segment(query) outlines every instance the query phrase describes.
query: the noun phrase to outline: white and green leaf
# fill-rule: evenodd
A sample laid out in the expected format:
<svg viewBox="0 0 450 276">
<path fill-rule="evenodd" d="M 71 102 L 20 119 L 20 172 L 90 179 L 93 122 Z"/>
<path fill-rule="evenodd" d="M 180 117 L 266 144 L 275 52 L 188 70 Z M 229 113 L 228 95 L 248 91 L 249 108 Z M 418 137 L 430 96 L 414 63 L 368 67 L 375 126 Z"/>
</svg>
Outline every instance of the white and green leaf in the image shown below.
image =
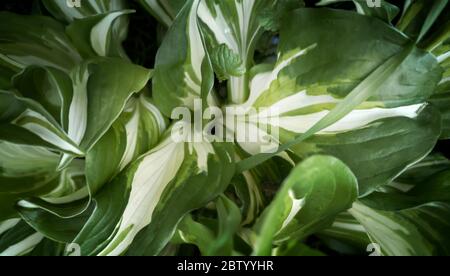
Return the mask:
<svg viewBox="0 0 450 276">
<path fill-rule="evenodd" d="M 428 53 L 411 46 L 409 40 L 395 29 L 376 19 L 349 12 L 328 10 L 300 9 L 288 16 L 281 31 L 281 38 L 278 62 L 269 70 L 265 65 L 254 69 L 255 73 L 250 85 L 250 99 L 240 107 L 247 109 L 254 107 L 267 109 L 247 121 L 256 126 L 256 119 L 263 117 L 267 118 L 270 125 L 280 128 L 280 141 L 283 145 L 279 148 L 278 153 L 289 148 L 300 157 L 305 157 L 315 153 L 324 153 L 334 155 L 346 162 L 359 178 L 361 194 L 366 194 L 378 186 L 387 183 L 409 166 L 425 157 L 434 145 L 440 131 L 440 119 L 434 108 L 427 106 L 426 102 L 432 94 L 440 79 L 442 71 L 434 57 Z M 404 131 L 419 136 L 410 140 L 419 150 L 412 154 L 392 144 L 405 145 Z M 326 149 L 314 141 L 332 141 L 333 147 Z M 357 148 L 370 150 L 358 160 Z M 361 165 L 364 160 L 373 164 L 376 159 L 377 165 L 372 168 Z M 262 155 L 244 161 L 242 165 L 263 157 Z M 389 168 L 380 175 L 378 169 L 384 165 Z M 381 143 L 380 138 L 385 136 L 388 143 Z M 353 29 L 354 23 L 358 22 L 358 29 Z M 368 48 L 371 52 L 371 58 L 367 58 Z M 300 31 L 294 26 L 305 26 Z M 388 165 L 390 161 L 398 167 Z M 272 155 L 266 154 L 263 160 Z M 398 127 L 400 122 L 402 131 Z"/>
</svg>

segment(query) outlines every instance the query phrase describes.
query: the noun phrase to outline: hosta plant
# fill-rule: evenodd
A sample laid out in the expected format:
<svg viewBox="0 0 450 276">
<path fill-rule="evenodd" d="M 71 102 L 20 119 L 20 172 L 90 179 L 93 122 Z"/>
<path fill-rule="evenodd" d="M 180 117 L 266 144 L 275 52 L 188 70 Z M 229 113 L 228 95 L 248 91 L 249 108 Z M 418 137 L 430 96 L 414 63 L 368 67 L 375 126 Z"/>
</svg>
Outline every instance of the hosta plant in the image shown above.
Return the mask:
<svg viewBox="0 0 450 276">
<path fill-rule="evenodd" d="M 450 135 L 450 5 L 447 0 L 379 1 L 379 6 L 370 1 L 234 0 L 82 0 L 79 7 L 65 1 L 43 0 L 34 2 L 32 14 L 21 15 L 7 11 L 0 12 L 0 255 L 84 255 L 89 256 L 146 255 L 296 256 L 309 255 L 450 255 L 450 163 L 442 149 Z M 154 57 L 154 64 L 141 64 L 137 50 Z M 146 21 L 151 30 L 134 31 L 136 18 Z M 174 139 L 184 129 L 201 139 Z M 158 44 L 155 52 L 149 47 L 132 48 L 132 42 Z M 231 126 L 219 114 L 236 119 Z M 156 35 L 150 38 L 137 35 L 146 31 Z"/>
</svg>

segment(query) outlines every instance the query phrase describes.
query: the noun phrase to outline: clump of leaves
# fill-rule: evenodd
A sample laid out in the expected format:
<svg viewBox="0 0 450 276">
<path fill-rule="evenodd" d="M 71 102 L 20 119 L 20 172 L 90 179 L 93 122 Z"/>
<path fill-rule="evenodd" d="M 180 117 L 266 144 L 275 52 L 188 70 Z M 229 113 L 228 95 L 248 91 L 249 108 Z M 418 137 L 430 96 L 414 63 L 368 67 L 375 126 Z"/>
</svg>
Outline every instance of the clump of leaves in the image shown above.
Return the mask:
<svg viewBox="0 0 450 276">
<path fill-rule="evenodd" d="M 123 46 L 133 12 L 124 0 L 85 0 L 80 8 L 67 6 L 65 1 L 42 0 L 38 10 L 45 14 L 22 15 L 0 11 L 0 255 L 179 255 L 186 244 L 193 245 L 203 255 L 323 255 L 331 251 L 340 254 L 367 254 L 368 245 L 376 243 L 382 255 L 449 255 L 449 182 L 450 161 L 434 149 L 437 141 L 449 139 L 450 59 L 449 3 L 441 0 L 406 1 L 402 6 L 382 0 L 380 8 L 369 8 L 364 1 L 352 1 L 355 9 L 343 10 L 333 1 L 322 1 L 315 7 L 305 7 L 303 1 L 281 0 L 189 0 L 185 1 L 141 0 L 140 5 L 161 23 L 156 28 L 162 37 L 153 70 L 134 64 Z M 271 126 L 279 130 L 278 151 L 270 154 L 264 152 L 259 142 L 175 142 L 170 134 L 180 121 L 169 119 L 177 106 L 194 110 L 194 102 L 199 99 L 221 109 L 231 106 L 248 110 L 252 107 L 276 110 Z M 242 121 L 237 125 L 236 137 L 249 128 L 264 136 L 271 135 L 250 121 Z M 216 90 L 218 81 L 226 84 L 226 98 Z"/>
</svg>

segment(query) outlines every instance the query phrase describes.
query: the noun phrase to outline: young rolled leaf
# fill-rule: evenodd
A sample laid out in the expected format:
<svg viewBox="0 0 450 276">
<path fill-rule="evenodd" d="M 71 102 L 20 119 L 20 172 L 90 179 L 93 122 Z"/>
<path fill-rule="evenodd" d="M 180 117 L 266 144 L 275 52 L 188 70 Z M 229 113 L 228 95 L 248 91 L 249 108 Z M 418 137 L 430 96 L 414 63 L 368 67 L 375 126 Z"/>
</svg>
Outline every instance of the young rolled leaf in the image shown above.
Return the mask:
<svg viewBox="0 0 450 276">
<path fill-rule="evenodd" d="M 43 4 L 54 17 L 68 24 L 67 33 L 80 52 L 85 56 L 92 56 L 94 55 L 126 58 L 126 54 L 122 47 L 122 43 L 126 39 L 128 32 L 128 19 L 125 15 L 133 11 L 127 10 L 126 0 L 84 0 L 81 7 L 71 7 L 62 1 L 43 0 Z"/>
<path fill-rule="evenodd" d="M 91 16 L 80 19 L 75 19 L 67 28 L 67 33 L 77 48 L 84 57 L 103 56 L 127 58 L 121 44 L 126 37 L 128 24 L 121 26 L 122 29 L 114 28 L 116 27 L 115 23 L 126 15 L 135 12 L 132 10 L 120 10 L 113 12 Z"/>
<path fill-rule="evenodd" d="M 272 202 L 264 212 L 255 226 L 257 236 L 254 248 L 254 255 L 271 255 L 272 243 L 279 243 L 285 240 L 294 238 L 299 239 L 304 238 L 328 226 L 337 214 L 348 209 L 357 198 L 358 194 L 357 180 L 348 167 L 336 158 L 327 156 L 314 156 L 304 161 L 294 169 L 285 181 Z"/>
<path fill-rule="evenodd" d="M 200 251 L 202 255 L 207 256 L 209 251 L 210 246 L 214 241 L 215 238 L 213 230 L 202 224 L 193 220 L 192 216 L 189 214 L 187 214 L 178 225 L 177 230 L 171 242 L 178 244 L 191 244 L 196 246 Z"/>
<path fill-rule="evenodd" d="M 179 223 L 176 233 L 182 243 L 187 243 L 196 245 L 204 256 L 228 256 L 233 255 L 234 241 L 234 237 L 237 231 L 239 230 L 241 221 L 241 216 L 239 208 L 234 203 L 234 202 L 224 196 L 221 196 L 216 200 L 215 205 L 217 209 L 218 217 L 218 229 L 216 233 L 202 223 L 194 221 L 190 215 L 188 215 Z"/>
<path fill-rule="evenodd" d="M 219 228 L 216 240 L 209 245 L 209 250 L 207 255 L 228 256 L 233 254 L 234 240 L 234 236 L 240 227 L 241 220 L 241 216 L 239 208 L 235 204 L 234 202 L 222 195 L 216 202 L 217 212 L 218 212 Z"/>
</svg>

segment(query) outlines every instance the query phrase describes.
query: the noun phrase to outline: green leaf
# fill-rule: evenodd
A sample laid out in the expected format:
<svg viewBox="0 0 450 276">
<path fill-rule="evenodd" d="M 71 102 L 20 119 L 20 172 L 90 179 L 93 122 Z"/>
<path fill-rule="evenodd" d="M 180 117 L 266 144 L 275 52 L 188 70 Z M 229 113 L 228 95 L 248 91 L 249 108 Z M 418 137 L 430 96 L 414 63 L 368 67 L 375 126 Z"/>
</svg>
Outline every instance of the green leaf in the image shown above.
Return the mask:
<svg viewBox="0 0 450 276">
<path fill-rule="evenodd" d="M 255 51 L 255 45 L 264 30 L 260 18 L 263 10 L 274 7 L 277 1 L 273 0 L 257 0 L 235 1 L 207 0 L 201 0 L 198 7 L 198 16 L 201 21 L 201 27 L 202 33 L 205 38 L 205 43 L 213 59 L 215 54 L 216 48 L 223 44 L 227 46 L 233 53 L 238 55 L 242 61 L 243 67 L 246 71 L 250 69 L 253 63 L 253 58 Z M 249 97 L 248 74 L 242 74 L 239 76 L 231 76 L 228 83 L 228 98 L 230 103 L 235 104 L 241 104 Z M 219 78 L 223 72 L 218 71 Z"/>
<path fill-rule="evenodd" d="M 106 235 L 102 235 L 103 239 L 95 244 L 90 244 L 90 237 L 83 232 L 78 239 L 80 244 L 89 243 L 88 249 L 82 249 L 90 254 L 113 255 L 120 255 L 128 248 L 137 233 L 151 221 L 152 214 L 166 186 L 174 179 L 183 163 L 184 155 L 184 145 L 172 143 L 168 138 L 157 147 L 134 162 L 108 185 L 103 189 L 107 189 L 99 195 L 106 194 L 101 199 L 95 201 L 103 208 L 98 208 L 91 219 L 93 223 L 88 222 L 88 226 L 86 231 L 90 231 L 97 224 L 107 224 Z M 120 200 L 115 204 L 116 208 L 110 208 L 113 210 L 102 209 L 109 206 L 110 202 L 108 198 L 119 197 Z M 97 216 L 97 212 L 110 219 L 107 221 L 102 221 L 106 218 Z M 120 194 L 112 195 L 117 189 L 121 189 Z M 137 201 L 140 204 L 132 204 Z"/>
<path fill-rule="evenodd" d="M 196 245 L 201 251 L 203 256 L 229 256 L 233 255 L 235 234 L 240 229 L 241 217 L 240 211 L 233 201 L 232 201 L 223 195 L 216 200 L 215 204 L 218 215 L 218 229 L 216 233 L 201 223 L 197 222 L 192 219 L 191 215 L 187 215 L 180 223 L 177 228 L 178 240 L 182 242 Z"/>
<path fill-rule="evenodd" d="M 419 42 L 423 41 L 428 35 L 432 35 L 432 26 L 436 23 L 442 24 L 438 18 L 442 15 L 445 23 L 449 19 L 445 19 L 449 9 L 448 0 L 434 0 L 432 1 L 418 0 L 416 1 L 412 1 L 410 5 L 406 5 L 404 10 L 403 15 L 399 22 L 397 23 L 397 27 L 403 32 L 412 38 Z M 447 26 L 443 29 L 448 28 L 448 23 L 447 22 Z"/>
<path fill-rule="evenodd" d="M 185 244 L 191 244 L 197 246 L 197 247 L 203 255 L 207 255 L 208 250 L 209 246 L 214 240 L 215 236 L 214 231 L 204 224 L 201 223 L 194 220 L 192 214 L 187 214 L 180 222 L 177 227 L 176 232 L 170 242 L 178 245 Z"/>
<path fill-rule="evenodd" d="M 413 165 L 404 172 L 397 178 L 396 177 L 396 182 L 408 184 L 409 183 L 411 184 L 424 183 L 431 177 L 436 174 L 443 172 L 449 169 L 450 165 L 450 161 L 444 156 L 438 153 L 430 153 L 428 156 L 418 163 Z"/>
<path fill-rule="evenodd" d="M 25 255 L 28 256 L 39 256 L 37 257 L 47 256 L 51 257 L 52 256 L 63 256 L 65 249 L 65 248 L 64 244 L 52 241 L 52 240 L 44 238 L 40 243 L 35 246 L 35 248 L 29 253 Z"/>
<path fill-rule="evenodd" d="M 97 58 L 84 62 L 75 68 L 71 75 L 72 86 L 69 85 L 66 77 L 63 73 L 52 70 L 33 68 L 24 71 L 15 81 L 17 86 L 27 95 L 31 94 L 32 98 L 26 98 L 22 96 L 14 95 L 17 99 L 29 108 L 15 123 L 33 132 L 47 142 L 56 146 L 63 151 L 77 155 L 82 155 L 92 147 L 111 126 L 120 115 L 130 97 L 144 88 L 151 75 L 151 71 L 118 59 Z M 38 85 L 34 85 L 32 90 L 25 83 L 31 83 L 31 80 L 44 81 Z M 45 79 L 37 78 L 44 75 Z M 53 116 L 49 113 L 53 110 Z M 31 93 L 34 89 L 37 92 Z M 67 156 L 62 159 L 67 160 Z"/>
<path fill-rule="evenodd" d="M 218 212 L 219 230 L 216 238 L 213 242 L 209 244 L 209 247 L 207 255 L 222 256 L 228 256 L 232 255 L 233 251 L 233 244 L 234 236 L 240 227 L 241 219 L 241 214 L 239 209 L 234 202 L 222 195 L 216 202 L 217 212 Z"/>
<path fill-rule="evenodd" d="M 380 210 L 391 211 L 395 211 L 412 208 L 434 202 L 450 202 L 450 161 L 441 157 L 430 157 L 408 170 L 404 174 L 383 190 L 375 192 L 359 200 L 369 207 Z"/>
<path fill-rule="evenodd" d="M 160 137 L 166 129 L 166 122 L 157 108 L 151 102 L 146 96 L 142 95 L 136 98 L 131 98 L 127 104 L 123 113 L 110 129 L 88 153 L 86 157 L 86 175 L 91 195 L 95 194 L 98 189 L 103 185 L 109 182 L 131 162 L 157 145 Z"/>
<path fill-rule="evenodd" d="M 448 180 L 450 175 L 450 170 L 436 175 L 429 179 L 428 185 L 422 184 L 424 185 L 415 186 L 406 192 L 401 191 L 394 188 L 388 192 L 375 192 L 366 197 L 362 198 L 361 202 L 368 206 L 379 210 L 394 211 L 412 208 L 431 202 L 450 202 L 450 184 Z"/>
<path fill-rule="evenodd" d="M 169 29 L 159 49 L 156 57 L 154 78 L 152 82 L 153 86 L 153 95 L 156 105 L 166 117 L 170 117 L 174 108 L 179 107 L 186 107 L 194 109 L 194 99 L 200 99 L 204 93 L 209 93 L 209 91 L 202 92 L 204 83 L 202 71 L 202 65 L 205 60 L 205 53 L 201 35 L 198 28 L 197 9 L 200 0 L 188 0 L 180 12 L 175 21 Z"/>
<path fill-rule="evenodd" d="M 170 171 L 175 171 L 173 166 L 180 166 L 176 175 L 174 175 L 170 183 L 165 184 L 165 189 L 163 193 L 159 195 L 160 199 L 156 201 L 152 200 L 148 200 L 146 204 L 151 204 L 153 210 L 150 222 L 148 224 L 136 237 L 127 253 L 130 255 L 157 255 L 171 239 L 178 224 L 182 217 L 191 211 L 202 207 L 225 191 L 234 173 L 233 152 L 231 146 L 225 143 L 221 143 L 213 146 L 206 144 L 195 144 L 186 147 L 192 147 L 192 155 L 186 155 L 184 161 L 180 164 L 171 164 Z M 141 169 L 145 169 L 147 174 L 152 172 L 151 167 L 143 163 Z M 150 161 L 158 155 L 149 155 L 147 160 Z M 185 147 L 181 145 L 183 147 L 178 149 L 178 154 L 183 154 L 179 151 Z M 180 159 L 172 157 L 171 162 Z M 154 188 L 160 189 L 163 187 L 154 185 Z M 138 189 L 135 193 L 142 194 Z M 153 197 L 158 196 L 154 193 Z"/>
<path fill-rule="evenodd" d="M 255 227 L 257 235 L 254 250 L 254 255 L 270 255 L 273 242 L 279 243 L 292 238 L 301 239 L 322 229 L 332 222 L 335 216 L 341 212 L 347 210 L 356 199 L 358 194 L 357 180 L 351 171 L 340 161 L 332 157 L 324 156 L 314 156 L 304 161 L 292 171 L 277 194 L 275 198 L 259 219 Z"/>
<path fill-rule="evenodd" d="M 12 69 L 7 67 L 2 64 L 2 61 L 0 61 L 0 89 L 4 89 L 6 90 L 11 88 L 11 79 L 15 73 Z"/>
<path fill-rule="evenodd" d="M 235 187 L 236 193 L 242 203 L 242 213 L 244 217 L 242 224 L 244 225 L 252 223 L 258 216 L 261 212 L 264 206 L 264 201 L 260 186 L 260 180 L 252 173 L 248 171 L 233 177 L 232 183 Z"/>
<path fill-rule="evenodd" d="M 135 12 L 132 10 L 122 10 L 113 12 L 85 17 L 81 19 L 75 19 L 67 28 L 67 34 L 72 40 L 74 44 L 79 50 L 84 57 L 104 56 L 113 57 L 120 57 L 127 58 L 125 53 L 121 46 L 121 44 L 125 38 L 125 37 L 118 41 L 114 35 L 114 31 L 127 32 L 127 25 L 123 26 L 124 30 L 118 30 L 114 28 L 115 24 L 114 23 L 125 15 Z"/>
<path fill-rule="evenodd" d="M 69 127 L 68 132 L 74 141 L 80 143 L 80 147 L 87 150 L 91 148 L 111 126 L 115 120 L 119 117 L 126 104 L 128 99 L 135 93 L 143 89 L 147 83 L 151 75 L 151 71 L 141 67 L 116 59 L 103 58 L 88 61 L 76 68 L 72 74 L 72 78 L 74 82 L 74 98 L 71 104 L 71 111 L 73 110 L 73 115 L 69 115 Z"/>
<path fill-rule="evenodd" d="M 274 254 L 276 256 L 312 256 L 316 257 L 321 256 L 326 256 L 326 255 L 318 250 L 313 249 L 302 243 L 297 242 L 299 241 L 294 240 L 294 241 L 286 243 L 281 246 L 276 248 Z"/>
<path fill-rule="evenodd" d="M 9 94 L 0 93 L 0 122 L 3 123 L 7 123 L 18 117 L 24 110 L 25 108 L 21 102 L 19 101 L 13 96 Z"/>
<path fill-rule="evenodd" d="M 367 249 L 368 245 L 372 243 L 368 235 L 366 230 L 351 214 L 347 212 L 343 212 L 336 217 L 333 223 L 330 227 L 325 229 L 318 233 L 318 237 L 327 243 L 331 247 L 340 246 L 338 251 L 342 251 L 342 245 L 344 245 L 347 251 L 354 254 L 355 249 L 358 254 L 367 253 Z"/>
<path fill-rule="evenodd" d="M 314 153 L 319 153 L 332 155 L 340 159 L 349 166 L 357 177 L 359 183 L 360 195 L 366 195 L 378 187 L 389 183 L 409 166 L 421 160 L 434 146 L 440 134 L 441 121 L 438 111 L 433 107 L 429 105 L 420 110 L 416 118 L 398 117 L 382 119 L 373 122 L 362 128 L 341 133 L 325 135 L 316 135 L 300 144 L 291 148 L 295 153 L 304 158 Z M 295 135 L 280 132 L 281 141 L 289 141 L 294 139 Z"/>
<path fill-rule="evenodd" d="M 47 238 L 57 242 L 66 243 L 71 243 L 78 234 L 90 216 L 93 210 L 88 210 L 80 215 L 72 218 L 64 219 L 45 211 L 41 209 L 35 209 L 19 208 L 19 212 L 21 216 L 21 218 L 25 221 L 39 233 L 43 235 Z"/>
<path fill-rule="evenodd" d="M 184 0 L 138 0 L 140 4 L 153 15 L 159 22 L 163 24 L 167 27 L 171 26 L 177 15 L 181 10 L 186 1 Z"/>
<path fill-rule="evenodd" d="M 59 149 L 54 145 L 50 144 L 37 135 L 30 131 L 21 127 L 11 124 L 0 124 L 0 140 L 16 144 L 23 145 L 27 145 L 44 147 L 50 149 Z"/>
<path fill-rule="evenodd" d="M 44 238 L 44 236 L 38 233 L 24 222 L 18 219 L 0 222 L 0 256 L 19 256 L 24 255 L 28 253 L 33 250 L 35 246 L 41 242 Z"/>
<path fill-rule="evenodd" d="M 126 7 L 126 0 L 116 0 L 112 1 L 108 0 L 83 0 L 81 7 L 71 7 L 63 1 L 42 0 L 42 2 L 47 10 L 55 17 L 62 21 L 69 23 L 74 21 L 75 19 L 79 19 L 95 15 L 107 13 L 113 11 L 124 10 Z"/>
<path fill-rule="evenodd" d="M 450 103 L 450 38 L 440 46 L 433 51 L 434 54 L 444 70 L 443 78 L 440 82 L 438 87 L 430 100 L 431 103 L 438 107 L 441 113 L 442 117 L 442 124 L 443 128 L 442 130 L 441 139 L 450 139 L 450 110 L 448 107 Z"/>
<path fill-rule="evenodd" d="M 139 97 L 131 98 L 128 102 L 121 116 L 118 120 L 125 126 L 127 134 L 127 148 L 124 157 L 121 162 L 121 168 L 123 168 L 138 157 L 146 153 L 158 144 L 168 125 L 167 119 L 162 115 L 158 108 L 154 105 L 153 100 L 142 94 Z"/>
<path fill-rule="evenodd" d="M 203 256 L 207 256 L 210 249 L 211 244 L 213 244 L 215 237 L 214 232 L 210 229 L 204 225 L 200 223 L 193 220 L 192 216 L 188 213 L 182 220 L 179 224 L 174 238 L 177 243 L 184 243 L 196 245 L 199 249 Z"/>
<path fill-rule="evenodd" d="M 75 142 L 71 140 L 69 136 L 58 122 L 42 105 L 42 104 L 30 98 L 23 97 L 17 93 L 13 93 L 4 91 L 0 91 L 0 94 L 5 94 L 15 98 L 21 104 L 26 107 L 25 111 L 20 114 L 14 121 L 15 126 L 8 126 L 9 129 L 16 134 L 21 133 L 32 133 L 31 137 L 21 138 L 15 135 L 14 136 L 6 132 L 2 135 L 2 140 L 19 143 L 30 141 L 32 145 L 37 145 L 41 146 L 48 145 L 52 145 L 52 147 L 64 152 L 79 156 L 83 154 Z M 38 91 L 50 91 L 44 86 L 39 88 Z M 61 120 L 66 117 L 62 114 Z M 24 75 L 29 71 L 23 71 Z M 29 80 L 27 77 L 25 80 Z M 63 113 L 64 109 L 63 107 L 62 112 Z M 23 129 L 16 128 L 18 127 Z"/>
<path fill-rule="evenodd" d="M 63 1 L 43 0 L 44 5 L 51 14 L 57 18 L 69 24 L 67 31 L 72 40 L 83 55 L 91 55 L 93 50 L 101 56 L 122 57 L 126 59 L 127 57 L 122 45 L 128 34 L 128 18 L 122 15 L 129 13 L 125 0 L 116 0 L 112 1 L 106 0 L 84 0 L 81 7 L 70 7 Z"/>
<path fill-rule="evenodd" d="M 20 92 L 22 96 L 37 102 L 50 114 L 60 126 L 65 127 L 68 123 L 68 116 L 70 103 L 73 95 L 72 86 L 72 81 L 68 75 L 56 69 L 36 66 L 29 66 L 21 73 L 13 78 L 14 87 Z"/>
<path fill-rule="evenodd" d="M 58 159 L 58 155 L 43 148 L 28 146 L 22 146 L 5 142 L 0 142 L 0 161 L 1 175 L 10 177 L 27 176 L 34 174 L 54 172 L 57 166 Z"/>
<path fill-rule="evenodd" d="M 415 141 L 422 148 L 413 155 L 383 155 L 383 162 L 399 163 L 394 158 L 401 158 L 403 166 L 395 168 L 389 167 L 391 171 L 378 179 L 365 183 L 365 179 L 360 179 L 360 193 L 365 194 L 396 176 L 409 165 L 421 159 L 434 147 L 440 128 L 439 115 L 425 104 L 440 80 L 442 70 L 433 56 L 412 46 L 410 41 L 395 29 L 376 19 L 351 12 L 319 9 L 300 9 L 287 16 L 281 31 L 279 58 L 271 71 L 261 66 L 253 69 L 257 72 L 251 82 L 251 97 L 242 107 L 270 108 L 269 124 L 281 128 L 280 134 L 286 131 L 298 134 L 281 138 L 282 145 L 278 148 L 277 154 L 289 149 L 303 157 L 318 152 L 335 155 L 347 162 L 352 159 L 356 148 L 347 147 L 345 151 L 324 151 L 314 143 L 308 144 L 306 139 L 317 136 L 321 139 L 330 141 L 337 137 L 347 137 L 359 143 L 371 143 L 376 146 L 364 148 L 369 151 L 366 155 L 375 157 L 387 145 L 375 140 L 374 134 L 366 135 L 382 120 L 389 124 L 393 120 L 402 120 L 409 123 L 405 129 L 423 138 Z M 238 166 L 241 172 L 251 168 L 275 155 L 263 153 L 242 161 Z M 356 172 L 361 172 L 367 169 L 358 164 L 349 167 Z M 363 172 L 373 176 L 378 174 L 378 168 L 374 166 L 372 170 Z M 397 140 L 391 139 L 389 143 L 396 141 L 400 144 L 404 142 L 399 134 Z M 341 140 L 339 144 L 345 145 L 349 142 Z M 421 136 L 425 128 L 428 132 Z M 300 31 L 296 26 L 303 26 Z"/>
<path fill-rule="evenodd" d="M 133 180 L 132 175 L 127 170 L 118 176 L 112 181 L 106 185 L 97 193 L 93 199 L 95 204 L 95 208 L 91 216 L 86 223 L 73 242 L 80 245 L 81 251 L 81 255 L 86 256 L 98 255 L 108 244 L 111 237 L 115 232 L 116 228 L 122 217 L 123 211 L 125 210 L 130 192 L 130 184 Z"/>
<path fill-rule="evenodd" d="M 48 172 L 45 176 L 51 179 L 40 183 L 44 186 L 40 190 L 19 194 L 21 200 L 17 203 L 18 207 L 31 211 L 35 211 L 41 209 L 53 215 L 63 218 L 72 218 L 84 212 L 87 208 L 89 204 L 89 191 L 86 182 L 84 171 L 85 167 L 84 160 L 80 160 L 76 159 L 69 166 L 60 171 L 55 170 Z M 24 181 L 20 176 L 17 180 Z M 17 191 L 19 186 L 15 186 Z M 40 191 L 44 189 L 45 192 Z"/>
<path fill-rule="evenodd" d="M 16 203 L 18 199 L 9 195 L 4 194 L 0 194 L 0 219 L 1 221 L 16 218 L 18 217 L 17 210 L 14 208 Z"/>
<path fill-rule="evenodd" d="M 63 25 L 52 19 L 47 17 L 37 16 L 23 16 L 5 12 L 0 12 L 0 60 L 18 72 L 27 66 L 31 65 L 48 66 L 56 68 L 65 72 L 69 72 L 75 65 L 81 61 L 81 58 L 65 33 Z"/>
<path fill-rule="evenodd" d="M 358 13 L 365 15 L 376 17 L 388 23 L 390 23 L 393 21 L 400 11 L 400 10 L 397 6 L 392 4 L 385 0 L 380 0 L 380 7 L 373 7 L 369 5 L 367 0 L 346 0 L 349 1 L 353 1 L 356 7 Z M 344 2 L 341 0 L 322 0 L 316 5 L 323 6 L 340 2 Z"/>
<path fill-rule="evenodd" d="M 395 212 L 378 211 L 358 202 L 348 211 L 364 226 L 373 242 L 379 244 L 382 255 L 395 256 L 418 256 L 441 255 L 448 255 L 450 248 L 450 241 L 448 238 L 448 233 L 450 225 L 447 218 L 450 214 L 450 208 L 448 204 L 434 203 L 412 209 Z"/>
<path fill-rule="evenodd" d="M 89 152 L 86 157 L 86 177 L 89 184 L 90 193 L 93 195 L 105 184 L 109 182 L 119 171 L 120 165 L 127 147 L 127 142 L 126 129 L 122 124 L 116 123 L 110 129 Z"/>
<path fill-rule="evenodd" d="M 44 196 L 50 194 L 57 188 L 60 183 L 60 173 L 56 169 L 59 159 L 57 155 L 44 148 L 18 145 L 5 142 L 0 142 L 0 197 L 1 201 L 0 208 L 0 220 L 8 219 L 14 216 L 16 212 L 14 208 L 17 202 L 24 198 Z"/>
<path fill-rule="evenodd" d="M 211 56 L 211 61 L 215 72 L 217 76 L 221 81 L 229 79 L 232 76 L 242 76 L 245 72 L 245 68 L 241 59 L 238 54 L 234 53 L 230 50 L 226 44 L 222 44 L 213 49 Z"/>
<path fill-rule="evenodd" d="M 260 12 L 259 17 L 260 23 L 263 28 L 268 31 L 275 32 L 279 31 L 281 27 L 281 23 L 282 19 L 287 13 L 291 11 L 299 8 L 304 7 L 305 3 L 301 0 L 278 0 L 274 6 L 270 6 L 270 5 L 266 7 Z"/>
</svg>

